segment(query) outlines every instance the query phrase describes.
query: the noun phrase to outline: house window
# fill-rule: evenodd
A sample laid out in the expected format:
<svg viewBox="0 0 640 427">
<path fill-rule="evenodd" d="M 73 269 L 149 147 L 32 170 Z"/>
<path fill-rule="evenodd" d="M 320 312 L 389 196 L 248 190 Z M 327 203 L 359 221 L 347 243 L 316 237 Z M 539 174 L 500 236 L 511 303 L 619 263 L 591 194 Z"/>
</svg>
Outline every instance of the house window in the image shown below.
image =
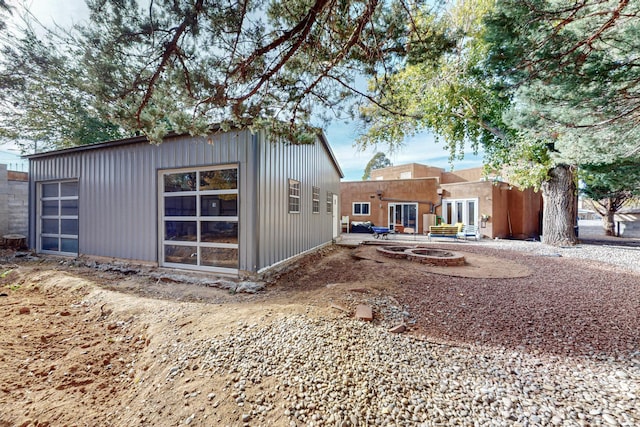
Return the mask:
<svg viewBox="0 0 640 427">
<path fill-rule="evenodd" d="M 69 181 L 49 182 L 40 184 L 40 195 L 39 242 L 39 251 L 46 253 L 73 255 L 78 255 L 78 242 L 79 226 L 78 213 L 79 209 L 78 181 Z"/>
<path fill-rule="evenodd" d="M 370 203 L 368 202 L 354 202 L 353 205 L 352 212 L 354 216 L 359 215 L 370 215 Z"/>
<path fill-rule="evenodd" d="M 326 210 L 328 214 L 332 214 L 333 212 L 333 193 L 329 192 L 327 192 L 326 199 Z"/>
<path fill-rule="evenodd" d="M 163 171 L 160 174 L 161 243 L 162 265 L 174 267 L 226 272 L 237 272 L 239 261 L 238 210 L 239 203 L 238 170 L 236 166 L 221 166 L 204 168 Z"/>
<path fill-rule="evenodd" d="M 313 186 L 315 187 L 312 187 L 312 213 L 317 214 L 320 212 L 320 189 L 321 188 Z"/>
<path fill-rule="evenodd" d="M 289 213 L 300 213 L 300 182 L 295 180 L 289 179 Z"/>
</svg>

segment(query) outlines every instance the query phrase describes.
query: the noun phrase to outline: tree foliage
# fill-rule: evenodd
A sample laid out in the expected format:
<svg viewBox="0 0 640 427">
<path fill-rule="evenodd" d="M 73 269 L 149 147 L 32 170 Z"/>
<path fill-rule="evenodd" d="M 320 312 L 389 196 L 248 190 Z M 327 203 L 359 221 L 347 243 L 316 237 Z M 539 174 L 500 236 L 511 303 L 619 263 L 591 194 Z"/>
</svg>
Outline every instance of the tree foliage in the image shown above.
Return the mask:
<svg viewBox="0 0 640 427">
<path fill-rule="evenodd" d="M 90 16 L 86 24 L 75 27 L 57 41 L 47 60 L 57 60 L 72 72 L 62 74 L 62 86 L 67 82 L 80 89 L 80 106 L 101 122 L 114 123 L 129 132 L 144 132 L 153 142 L 160 142 L 168 130 L 204 135 L 212 123 L 220 123 L 224 131 L 231 125 L 251 126 L 267 126 L 297 142 L 309 141 L 310 117 L 321 115 L 326 119 L 345 113 L 343 100 L 355 96 L 367 96 L 355 87 L 356 77 L 380 67 L 389 67 L 405 54 L 406 37 L 412 21 L 411 17 L 423 0 L 312 0 L 259 2 L 248 0 L 157 0 L 140 3 L 135 0 L 87 0 Z M 22 98 L 16 97 L 10 101 L 22 113 L 36 108 Z M 22 48 L 9 38 L 7 49 L 22 53 Z M 52 133 L 47 140 L 56 140 L 61 137 Z"/>
<path fill-rule="evenodd" d="M 142 10 L 135 0 L 89 0 L 88 4 L 91 12 L 89 24 L 79 29 L 77 44 L 89 77 L 95 82 L 92 90 L 107 116 L 128 129 L 139 129 L 157 142 L 170 130 L 200 134 L 205 133 L 212 122 L 226 125 L 269 126 L 299 142 L 306 133 L 311 115 L 322 109 L 329 114 L 339 114 L 343 100 L 357 92 L 354 83 L 357 76 L 380 62 L 389 62 L 404 51 L 404 39 L 410 14 L 416 6 L 404 0 L 385 2 L 374 0 L 307 0 L 260 2 L 245 0 L 157 0 Z"/>
<path fill-rule="evenodd" d="M 487 20 L 486 38 L 491 46 L 488 64 L 503 78 L 506 86 L 513 91 L 513 104 L 505 121 L 523 132 L 528 139 L 548 141 L 553 144 L 551 152 L 557 161 L 571 164 L 592 163 L 611 163 L 640 152 L 640 55 L 640 3 L 627 0 L 584 0 L 573 2 L 538 0 L 524 2 L 517 0 L 498 0 L 494 11 Z"/>
<path fill-rule="evenodd" d="M 0 101 L 0 137 L 10 140 L 22 147 L 23 151 L 44 150 L 85 144 L 122 137 L 124 133 L 121 128 L 104 117 L 93 107 L 94 97 L 88 92 L 87 87 L 90 83 L 82 68 L 70 52 L 64 50 L 64 42 L 57 33 L 46 32 L 44 37 L 38 35 L 34 28 L 35 23 L 24 22 L 24 27 L 20 35 L 5 34 L 0 52 L 0 87 L 3 95 Z"/>
<path fill-rule="evenodd" d="M 418 14 L 414 19 L 416 25 L 408 39 L 407 58 L 393 74 L 382 68 L 370 81 L 370 90 L 376 100 L 361 108 L 361 113 L 368 126 L 368 132 L 358 141 L 362 146 L 374 145 L 382 142 L 394 146 L 402 143 L 405 138 L 425 129 L 431 129 L 438 138 L 443 140 L 449 149 L 452 157 L 461 157 L 467 143 L 477 149 L 482 144 L 488 145 L 506 137 L 501 115 L 508 102 L 501 93 L 492 89 L 493 82 L 484 78 L 479 71 L 480 64 L 486 56 L 487 47 L 483 40 L 484 27 L 482 19 L 491 7 L 492 0 L 482 0 L 473 2 L 457 1 L 451 8 L 443 9 L 437 14 Z M 427 44 L 421 40 L 431 40 Z"/>
<path fill-rule="evenodd" d="M 372 171 L 378 169 L 384 168 L 392 165 L 391 161 L 389 160 L 383 152 L 377 152 L 370 160 L 365 167 L 363 175 L 362 180 L 368 180 L 370 177 Z"/>
<path fill-rule="evenodd" d="M 583 165 L 580 171 L 580 176 L 584 185 L 581 189 L 581 194 L 591 200 L 594 209 L 603 217 L 603 227 L 607 235 L 615 235 L 615 224 L 613 220 L 614 215 L 628 203 L 640 196 L 640 159 L 635 158 L 613 164 L 604 163 Z"/>
<path fill-rule="evenodd" d="M 12 10 L 13 8 L 5 1 L 7 0 L 0 0 L 0 30 L 5 30 L 7 26 L 5 20 L 8 16 L 12 14 Z"/>
</svg>

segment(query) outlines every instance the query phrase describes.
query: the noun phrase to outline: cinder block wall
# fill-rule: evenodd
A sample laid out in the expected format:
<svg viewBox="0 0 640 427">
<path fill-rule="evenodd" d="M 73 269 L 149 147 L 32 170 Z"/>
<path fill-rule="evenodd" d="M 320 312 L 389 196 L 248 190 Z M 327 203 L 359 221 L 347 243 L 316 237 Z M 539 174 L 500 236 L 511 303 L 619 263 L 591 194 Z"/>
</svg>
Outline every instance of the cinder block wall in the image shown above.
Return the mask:
<svg viewBox="0 0 640 427">
<path fill-rule="evenodd" d="M 24 172 L 20 172 L 8 171 L 6 165 L 0 164 L 0 235 L 11 234 L 20 234 L 27 235 L 28 227 L 28 174 Z"/>
</svg>

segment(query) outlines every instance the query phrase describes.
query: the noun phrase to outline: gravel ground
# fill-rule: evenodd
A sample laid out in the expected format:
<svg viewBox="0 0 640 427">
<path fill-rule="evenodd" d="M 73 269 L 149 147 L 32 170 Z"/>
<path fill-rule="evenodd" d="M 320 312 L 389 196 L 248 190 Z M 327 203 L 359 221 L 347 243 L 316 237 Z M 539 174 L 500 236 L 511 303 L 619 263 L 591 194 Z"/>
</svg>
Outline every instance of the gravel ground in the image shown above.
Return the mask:
<svg viewBox="0 0 640 427">
<path fill-rule="evenodd" d="M 410 336 L 390 334 L 371 324 L 348 319 L 335 321 L 313 320 L 305 316 L 295 316 L 267 325 L 239 324 L 237 334 L 202 342 L 185 357 L 185 349 L 181 351 L 184 364 L 173 367 L 171 373 L 187 371 L 186 363 L 200 364 L 202 374 L 215 376 L 228 375 L 227 387 L 221 393 L 209 395 L 211 400 L 234 400 L 245 425 L 336 426 L 559 426 L 636 426 L 640 420 L 638 401 L 640 378 L 640 361 L 636 359 L 625 361 L 599 361 L 533 355 L 494 347 L 444 345 L 420 340 Z"/>
<path fill-rule="evenodd" d="M 227 387 L 217 395 L 212 394 L 209 399 L 235 401 L 243 425 L 341 426 L 640 426 L 640 352 L 638 336 L 639 305 L 638 247 L 580 245 L 574 248 L 553 248 L 536 242 L 484 241 L 464 248 L 522 261 L 536 270 L 535 278 L 485 281 L 434 275 L 421 281 L 419 291 L 400 273 L 395 278 L 410 290 L 405 298 L 370 298 L 376 312 L 401 314 L 409 324 L 440 308 L 451 312 L 437 317 L 444 324 L 434 325 L 426 335 L 389 334 L 387 322 L 362 322 L 348 318 L 319 318 L 297 315 L 266 323 L 239 323 L 232 334 L 183 346 L 167 345 L 164 359 L 178 361 L 170 372 L 176 382 L 194 364 L 201 366 L 200 375 L 228 376 Z M 570 258 L 594 260 L 588 267 Z M 471 318 L 476 326 L 461 331 Z M 353 274 L 366 281 L 365 273 L 355 270 Z M 478 329 L 484 333 L 474 342 Z M 454 298 L 467 294 L 463 301 Z M 187 422 L 198 418 L 196 413 Z"/>
<path fill-rule="evenodd" d="M 497 249 L 516 251 L 537 255 L 565 257 L 592 260 L 612 264 L 627 270 L 640 271 L 640 239 L 607 238 L 601 235 L 601 227 L 592 225 L 583 225 L 580 229 L 580 234 L 583 242 L 575 246 L 569 247 L 555 247 L 543 244 L 539 242 L 512 240 L 482 240 L 481 244 Z"/>
</svg>

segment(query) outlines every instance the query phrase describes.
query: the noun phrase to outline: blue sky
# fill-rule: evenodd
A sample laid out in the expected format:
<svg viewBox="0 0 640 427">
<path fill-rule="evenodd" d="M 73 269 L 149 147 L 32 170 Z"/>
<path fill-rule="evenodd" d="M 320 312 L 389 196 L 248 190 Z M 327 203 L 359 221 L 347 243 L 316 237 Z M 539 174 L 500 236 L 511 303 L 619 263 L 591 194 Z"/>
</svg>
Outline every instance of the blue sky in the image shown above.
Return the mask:
<svg viewBox="0 0 640 427">
<path fill-rule="evenodd" d="M 433 135 L 429 132 L 422 132 L 413 137 L 406 140 L 401 147 L 396 147 L 391 153 L 386 145 L 380 145 L 377 150 L 372 148 L 363 151 L 354 145 L 357 138 L 357 127 L 355 123 L 349 123 L 345 124 L 336 122 L 325 129 L 325 133 L 345 176 L 343 181 L 354 181 L 361 180 L 366 165 L 377 151 L 382 151 L 395 166 L 408 163 L 419 163 L 450 170 L 452 166 L 449 161 L 449 153 L 441 143 L 436 143 Z M 482 154 L 476 155 L 469 149 L 465 154 L 463 160 L 457 160 L 452 164 L 455 170 L 477 167 L 482 165 Z"/>
<path fill-rule="evenodd" d="M 442 145 L 435 143 L 432 133 L 425 132 L 408 139 L 402 147 L 396 148 L 391 154 L 386 146 L 379 146 L 378 150 L 372 149 L 362 151 L 354 145 L 357 135 L 357 123 L 345 123 L 341 121 L 336 121 L 328 126 L 325 131 L 326 136 L 343 171 L 346 181 L 360 180 L 362 176 L 367 163 L 377 151 L 383 151 L 394 165 L 409 163 L 421 163 L 443 168 L 449 170 L 451 166 L 448 159 L 449 154 Z M 69 0 L 63 1 L 41 0 L 29 0 L 25 2 L 29 9 L 43 24 L 48 25 L 55 23 L 63 27 L 84 20 L 88 13 L 84 0 Z M 462 161 L 456 161 L 453 166 L 456 170 L 472 167 L 480 166 L 482 162 L 481 156 L 474 156 L 469 150 Z M 7 150 L 11 145 L 0 145 L 0 149 Z M 10 5 L 16 1 L 9 0 Z"/>
</svg>

